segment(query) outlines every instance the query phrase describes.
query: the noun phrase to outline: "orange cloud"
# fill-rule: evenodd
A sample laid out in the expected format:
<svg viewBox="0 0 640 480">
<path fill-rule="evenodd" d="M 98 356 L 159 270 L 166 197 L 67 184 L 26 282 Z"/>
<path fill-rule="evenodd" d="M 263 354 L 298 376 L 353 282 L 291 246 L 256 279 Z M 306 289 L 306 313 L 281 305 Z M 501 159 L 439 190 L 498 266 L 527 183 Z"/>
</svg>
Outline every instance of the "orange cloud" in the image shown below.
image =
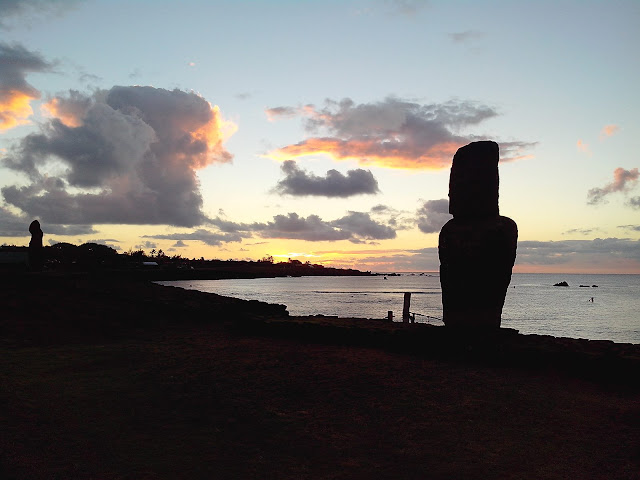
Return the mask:
<svg viewBox="0 0 640 480">
<path fill-rule="evenodd" d="M 439 169 L 448 167 L 454 154 L 461 144 L 452 142 L 446 142 L 432 146 L 421 154 L 417 156 L 404 145 L 398 142 L 385 142 L 358 140 L 344 140 L 332 138 L 312 138 L 296 144 L 284 147 L 267 155 L 271 158 L 282 161 L 309 155 L 326 155 L 336 160 L 355 160 L 362 164 L 401 169 Z"/>
<path fill-rule="evenodd" d="M 591 154 L 591 152 L 588 144 L 579 139 L 576 144 L 576 148 L 580 151 L 584 153 Z"/>
<path fill-rule="evenodd" d="M 29 102 L 40 98 L 40 92 L 35 88 L 27 83 L 26 77 L 29 72 L 45 72 L 51 70 L 52 64 L 43 59 L 39 54 L 29 51 L 18 44 L 11 45 L 0 42 L 0 131 L 6 130 L 28 122 L 28 118 L 34 113 Z"/>
<path fill-rule="evenodd" d="M 75 112 L 65 107 L 65 103 L 61 99 L 56 97 L 41 106 L 41 109 L 46 115 L 57 118 L 65 125 L 71 128 L 79 127 L 82 123 L 82 118 Z"/>
<path fill-rule="evenodd" d="M 377 102 L 358 104 L 348 98 L 338 101 L 326 100 L 324 107 L 319 108 L 312 105 L 294 107 L 284 106 L 266 109 L 267 117 L 272 121 L 278 118 L 301 116 L 306 130 L 315 136 L 270 152 L 267 156 L 279 160 L 286 160 L 309 155 L 326 155 L 336 160 L 355 160 L 361 164 L 402 169 L 439 169 L 448 167 L 457 148 L 482 137 L 471 135 L 462 136 L 457 133 L 460 129 L 475 125 L 497 115 L 495 108 L 470 102 L 453 101 L 442 104 L 419 104 L 393 97 Z M 519 151 L 535 144 L 520 142 L 506 142 L 502 144 L 503 162 L 524 157 Z M 326 131 L 322 136 L 317 136 L 317 131 Z"/>
<path fill-rule="evenodd" d="M 614 135 L 615 134 L 619 131 L 619 126 L 618 126 L 614 124 L 612 124 L 604 126 L 600 133 L 600 140 L 603 140 Z"/>
<path fill-rule="evenodd" d="M 194 156 L 195 161 L 193 167 L 199 169 L 203 168 L 223 158 L 227 161 L 231 159 L 231 155 L 223 148 L 223 143 L 237 131 L 238 127 L 234 122 L 222 119 L 218 106 L 213 106 L 208 102 L 211 112 L 211 119 L 196 130 L 190 133 L 192 141 L 196 142 L 200 142 L 206 146 L 206 151 L 207 155 Z"/>
<path fill-rule="evenodd" d="M 5 92 L 0 91 L 0 131 L 5 130 L 24 124 L 28 123 L 28 117 L 32 115 L 33 111 L 30 102 L 39 98 L 39 95 L 31 94 L 16 90 L 9 90 Z"/>
</svg>

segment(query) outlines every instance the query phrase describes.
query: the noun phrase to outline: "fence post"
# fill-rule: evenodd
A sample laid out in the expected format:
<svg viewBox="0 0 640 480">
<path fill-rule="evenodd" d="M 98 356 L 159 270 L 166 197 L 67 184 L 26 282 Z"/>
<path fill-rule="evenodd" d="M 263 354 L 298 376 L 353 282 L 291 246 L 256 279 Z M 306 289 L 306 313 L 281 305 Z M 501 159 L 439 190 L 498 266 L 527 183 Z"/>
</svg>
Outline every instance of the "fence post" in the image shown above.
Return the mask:
<svg viewBox="0 0 640 480">
<path fill-rule="evenodd" d="M 404 293 L 404 297 L 403 314 L 402 319 L 403 317 L 403 323 L 409 323 L 410 317 L 410 305 L 411 293 L 406 292 L 408 293 Z"/>
<path fill-rule="evenodd" d="M 388 311 L 388 318 L 387 316 L 389 322 L 393 321 L 393 313 L 392 311 Z"/>
</svg>

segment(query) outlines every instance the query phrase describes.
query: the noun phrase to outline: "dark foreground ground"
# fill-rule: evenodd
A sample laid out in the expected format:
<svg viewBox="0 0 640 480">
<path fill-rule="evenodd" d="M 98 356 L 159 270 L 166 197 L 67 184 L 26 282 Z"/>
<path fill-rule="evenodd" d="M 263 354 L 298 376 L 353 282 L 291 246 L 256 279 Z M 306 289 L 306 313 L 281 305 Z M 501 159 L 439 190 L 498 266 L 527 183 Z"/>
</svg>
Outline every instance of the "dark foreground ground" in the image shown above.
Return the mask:
<svg viewBox="0 0 640 480">
<path fill-rule="evenodd" d="M 2 479 L 187 479 L 285 478 L 502 479 L 518 478 L 625 479 L 640 478 L 640 390 L 638 386 L 639 346 L 519 335 L 509 330 L 493 335 L 459 336 L 439 327 L 391 325 L 377 321 L 287 318 L 282 308 L 144 283 L 106 282 L 90 278 L 26 276 L 0 281 L 0 442 Z"/>
</svg>

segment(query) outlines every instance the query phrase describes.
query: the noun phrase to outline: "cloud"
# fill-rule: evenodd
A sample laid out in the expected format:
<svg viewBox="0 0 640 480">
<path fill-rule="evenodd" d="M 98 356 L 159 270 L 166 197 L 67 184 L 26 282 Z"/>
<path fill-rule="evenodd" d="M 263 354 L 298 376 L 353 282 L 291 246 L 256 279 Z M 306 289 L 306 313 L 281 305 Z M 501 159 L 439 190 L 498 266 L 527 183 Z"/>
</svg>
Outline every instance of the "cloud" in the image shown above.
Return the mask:
<svg viewBox="0 0 640 480">
<path fill-rule="evenodd" d="M 413 213 L 399 210 L 383 204 L 374 205 L 370 210 L 370 214 L 375 217 L 382 220 L 386 224 L 396 230 L 408 230 L 415 227 L 415 219 Z"/>
<path fill-rule="evenodd" d="M 272 221 L 265 223 L 256 223 L 251 226 L 252 231 L 265 238 L 296 239 L 310 241 L 333 241 L 348 240 L 355 243 L 361 243 L 365 241 L 391 239 L 397 236 L 394 228 L 372 219 L 369 213 L 361 212 L 350 212 L 342 218 L 326 222 L 317 215 L 311 215 L 305 218 L 300 216 L 296 213 L 291 212 L 286 215 L 275 215 Z"/>
<path fill-rule="evenodd" d="M 610 124 L 603 127 L 601 131 L 599 136 L 600 140 L 603 140 L 616 134 L 620 130 L 619 126 L 614 124 Z"/>
<path fill-rule="evenodd" d="M 620 226 L 617 227 L 625 230 L 638 231 L 640 232 L 640 225 L 622 225 Z"/>
<path fill-rule="evenodd" d="M 325 136 L 315 136 L 294 144 L 288 145 L 272 152 L 267 156 L 279 160 L 285 160 L 310 155 L 325 154 L 336 160 L 356 160 L 363 165 L 375 165 L 392 168 L 419 169 L 438 169 L 449 167 L 455 151 L 461 146 L 484 137 L 456 134 L 460 129 L 476 125 L 499 114 L 492 107 L 464 101 L 453 101 L 441 104 L 424 105 L 390 97 L 378 103 L 356 104 L 348 98 L 339 101 L 327 100 L 323 109 L 308 105 L 302 108 L 280 107 L 269 109 L 273 117 L 298 115 L 304 117 L 304 126 L 309 133 L 326 132 Z M 522 158 L 521 150 L 529 148 L 535 144 L 514 141 L 502 143 L 503 161 Z"/>
<path fill-rule="evenodd" d="M 96 91 L 91 97 L 72 90 L 67 96 L 50 99 L 46 108 L 54 117 L 44 124 L 40 133 L 31 134 L 22 139 L 3 160 L 5 166 L 28 175 L 31 183 L 25 187 L 7 186 L 1 190 L 7 202 L 49 224 L 165 224 L 190 227 L 202 224 L 207 219 L 202 210 L 203 203 L 196 171 L 212 164 L 230 162 L 233 156 L 222 146 L 225 137 L 233 133 L 235 126 L 223 120 L 217 108 L 195 93 L 149 87 L 116 86 L 108 90 Z"/>
<path fill-rule="evenodd" d="M 229 221 L 219 217 L 213 219 L 209 219 L 209 223 L 214 225 L 221 231 L 225 233 L 243 233 L 247 236 L 251 236 L 249 232 L 254 228 L 251 224 L 246 224 Z"/>
<path fill-rule="evenodd" d="M 11 45 L 0 42 L 0 131 L 7 130 L 22 124 L 26 124 L 33 112 L 30 102 L 40 98 L 40 92 L 26 81 L 27 74 L 35 72 L 46 72 L 52 70 L 53 64 L 45 60 L 38 54 L 28 50 L 17 44 Z"/>
<path fill-rule="evenodd" d="M 582 263 L 588 265 L 595 262 L 594 256 L 602 256 L 621 259 L 640 261 L 640 240 L 633 240 L 621 238 L 597 238 L 593 240 L 584 240 L 548 241 L 518 241 L 517 263 L 531 265 L 551 265 L 569 263 Z"/>
<path fill-rule="evenodd" d="M 29 225 L 35 219 L 22 215 L 17 215 L 0 205 L 0 237 L 23 237 L 30 238 L 30 234 L 28 230 Z M 50 234 L 70 236 L 93 234 L 97 232 L 89 225 L 55 225 L 41 224 L 42 229 L 45 234 Z"/>
<path fill-rule="evenodd" d="M 24 216 L 15 215 L 12 212 L 0 205 L 0 237 L 31 237 L 28 228 L 33 218 L 31 220 Z"/>
<path fill-rule="evenodd" d="M 88 244 L 89 243 L 94 243 L 100 245 L 104 245 L 109 247 L 117 251 L 119 251 L 123 249 L 118 245 L 112 242 L 119 242 L 119 240 L 115 239 L 91 239 L 93 240 L 88 240 L 84 243 Z"/>
<path fill-rule="evenodd" d="M 355 212 L 351 211 L 345 216 L 332 222 L 332 225 L 338 227 L 343 231 L 350 232 L 354 237 L 349 240 L 358 242 L 362 240 L 383 240 L 396 238 L 396 232 L 392 227 L 379 223 L 372 219 L 368 213 L 362 212 Z"/>
<path fill-rule="evenodd" d="M 448 35 L 453 42 L 458 43 L 464 44 L 480 39 L 485 35 L 481 32 L 476 30 L 467 30 L 462 32 L 449 33 Z"/>
<path fill-rule="evenodd" d="M 431 200 L 425 201 L 423 205 L 417 210 L 417 225 L 420 231 L 427 234 L 439 232 L 447 221 L 454 217 L 449 212 L 449 203 L 448 199 L 440 199 L 438 200 Z"/>
<path fill-rule="evenodd" d="M 292 117 L 298 115 L 298 109 L 291 107 L 287 107 L 281 106 L 283 107 L 279 107 L 269 108 L 264 111 L 271 122 L 279 117 Z"/>
<path fill-rule="evenodd" d="M 290 213 L 287 215 L 277 215 L 273 217 L 273 221 L 262 224 L 255 224 L 254 229 L 260 232 L 261 236 L 267 238 L 296 239 L 311 241 L 331 241 L 346 240 L 352 237 L 352 233 L 339 229 L 324 221 L 318 215 L 311 215 L 307 218 L 301 217 L 296 213 Z"/>
<path fill-rule="evenodd" d="M 372 207 L 371 210 L 372 213 L 385 213 L 391 210 L 391 209 L 389 206 L 381 204 L 379 204 Z"/>
<path fill-rule="evenodd" d="M 391 10 L 392 13 L 410 16 L 413 16 L 423 9 L 428 6 L 428 0 L 386 0 L 386 3 L 390 4 Z"/>
<path fill-rule="evenodd" d="M 62 1 L 40 0 L 0 0 L 0 28 L 10 28 L 9 21 L 15 19 L 29 22 L 31 18 L 38 17 L 50 18 L 53 15 L 58 15 L 74 7 L 81 0 L 66 0 Z"/>
<path fill-rule="evenodd" d="M 74 128 L 82 125 L 88 112 L 91 108 L 94 102 L 92 98 L 85 95 L 75 90 L 70 90 L 67 97 L 56 97 L 52 98 L 41 107 L 43 112 L 49 116 L 57 119 L 66 126 Z"/>
<path fill-rule="evenodd" d="M 295 161 L 287 160 L 281 166 L 281 170 L 285 174 L 285 178 L 279 181 L 274 189 L 277 193 L 298 196 L 315 196 L 338 197 L 344 198 L 361 194 L 374 194 L 379 193 L 378 183 L 371 171 L 362 169 L 349 170 L 345 175 L 334 169 L 327 171 L 326 177 L 319 177 L 309 173 L 298 167 Z"/>
<path fill-rule="evenodd" d="M 632 197 L 628 200 L 628 204 L 633 208 L 640 208 L 640 196 L 634 196 L 636 197 Z"/>
<path fill-rule="evenodd" d="M 83 83 L 94 84 L 95 84 L 102 81 L 103 79 L 99 76 L 94 74 L 83 72 L 85 71 L 81 70 L 78 73 L 78 80 Z"/>
<path fill-rule="evenodd" d="M 231 234 L 212 232 L 205 229 L 198 229 L 192 232 L 188 233 L 158 234 L 156 235 L 144 235 L 143 238 L 159 239 L 180 241 L 189 240 L 195 240 L 200 241 L 210 246 L 219 246 L 224 243 L 235 242 L 239 242 L 242 240 L 242 236 L 235 234 Z"/>
<path fill-rule="evenodd" d="M 570 229 L 564 232 L 562 232 L 562 235 L 569 235 L 578 234 L 583 235 L 585 236 L 590 235 L 600 230 L 599 228 L 573 228 L 575 229 Z"/>
<path fill-rule="evenodd" d="M 157 244 L 154 242 L 149 241 L 145 241 L 144 243 L 137 245 L 135 245 L 134 249 L 140 250 L 149 249 L 153 249 L 157 248 Z"/>
<path fill-rule="evenodd" d="M 577 140 L 576 146 L 577 150 L 590 155 L 591 151 L 588 144 L 584 142 L 580 139 Z"/>
<path fill-rule="evenodd" d="M 45 234 L 53 234 L 65 236 L 76 236 L 81 235 L 94 234 L 98 232 L 90 225 L 40 225 Z"/>
<path fill-rule="evenodd" d="M 616 192 L 626 192 L 632 188 L 637 182 L 640 175 L 637 167 L 628 171 L 620 167 L 614 170 L 614 181 L 601 188 L 596 187 L 589 190 L 587 196 L 587 203 L 591 205 L 596 205 L 602 203 L 607 195 Z M 635 199 L 631 199 L 632 206 Z"/>
<path fill-rule="evenodd" d="M 182 240 L 178 240 L 175 244 L 172 245 L 172 248 L 182 248 L 187 247 L 187 243 L 186 245 Z"/>
</svg>

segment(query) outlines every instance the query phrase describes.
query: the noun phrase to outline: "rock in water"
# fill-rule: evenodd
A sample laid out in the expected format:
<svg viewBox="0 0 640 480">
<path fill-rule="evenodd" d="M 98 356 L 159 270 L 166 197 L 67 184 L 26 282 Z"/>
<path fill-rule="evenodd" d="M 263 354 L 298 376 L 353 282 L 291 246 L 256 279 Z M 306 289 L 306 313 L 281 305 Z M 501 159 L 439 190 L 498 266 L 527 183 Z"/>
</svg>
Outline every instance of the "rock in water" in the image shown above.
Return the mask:
<svg viewBox="0 0 640 480">
<path fill-rule="evenodd" d="M 512 219 L 499 215 L 498 200 L 499 177 L 498 172 L 499 148 L 497 143 L 489 141 L 474 142 L 459 149 L 454 156 L 449 185 L 450 213 L 455 217 L 442 228 L 439 238 L 440 278 L 442 288 L 443 320 L 446 326 L 470 328 L 499 328 L 501 321 L 501 314 L 515 259 L 517 244 L 517 225 Z"/>
</svg>

